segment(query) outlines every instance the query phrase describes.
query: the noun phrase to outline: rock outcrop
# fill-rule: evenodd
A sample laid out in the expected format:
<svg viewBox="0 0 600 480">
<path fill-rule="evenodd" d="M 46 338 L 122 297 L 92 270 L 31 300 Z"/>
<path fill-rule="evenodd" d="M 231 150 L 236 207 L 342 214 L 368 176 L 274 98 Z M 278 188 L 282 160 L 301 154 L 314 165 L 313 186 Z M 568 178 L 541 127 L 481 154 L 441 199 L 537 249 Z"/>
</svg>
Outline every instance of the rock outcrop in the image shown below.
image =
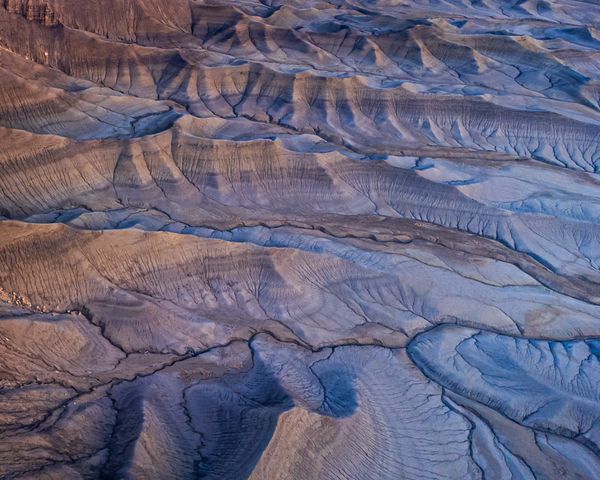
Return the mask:
<svg viewBox="0 0 600 480">
<path fill-rule="evenodd" d="M 3 0 L 0 9 L 0 478 L 30 479 L 158 479 L 597 479 L 600 469 L 600 13 L 592 1 L 243 0 Z"/>
</svg>

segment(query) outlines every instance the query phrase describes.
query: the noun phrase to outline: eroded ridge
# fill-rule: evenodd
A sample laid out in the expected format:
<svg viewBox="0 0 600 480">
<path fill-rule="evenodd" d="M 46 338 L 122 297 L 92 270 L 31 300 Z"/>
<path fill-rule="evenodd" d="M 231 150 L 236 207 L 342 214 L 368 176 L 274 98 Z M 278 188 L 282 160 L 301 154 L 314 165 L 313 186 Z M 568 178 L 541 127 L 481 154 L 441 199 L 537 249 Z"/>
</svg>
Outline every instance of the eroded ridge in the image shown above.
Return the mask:
<svg viewBox="0 0 600 480">
<path fill-rule="evenodd" d="M 0 477 L 26 479 L 475 479 L 597 479 L 600 471 L 600 14 L 594 2 L 575 0 L 482 1 L 226 0 L 0 0 Z"/>
</svg>

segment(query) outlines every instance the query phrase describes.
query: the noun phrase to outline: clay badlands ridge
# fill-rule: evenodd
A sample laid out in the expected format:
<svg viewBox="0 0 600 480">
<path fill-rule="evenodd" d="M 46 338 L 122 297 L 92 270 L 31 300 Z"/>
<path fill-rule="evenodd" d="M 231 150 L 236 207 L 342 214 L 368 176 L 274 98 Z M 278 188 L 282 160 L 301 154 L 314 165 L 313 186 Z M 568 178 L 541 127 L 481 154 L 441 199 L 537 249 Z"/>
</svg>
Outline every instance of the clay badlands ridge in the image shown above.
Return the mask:
<svg viewBox="0 0 600 480">
<path fill-rule="evenodd" d="M 493 479 L 599 479 L 600 466 L 600 9 L 597 0 L 88 0 L 1 0 L 0 19 L 0 479 Z"/>
</svg>

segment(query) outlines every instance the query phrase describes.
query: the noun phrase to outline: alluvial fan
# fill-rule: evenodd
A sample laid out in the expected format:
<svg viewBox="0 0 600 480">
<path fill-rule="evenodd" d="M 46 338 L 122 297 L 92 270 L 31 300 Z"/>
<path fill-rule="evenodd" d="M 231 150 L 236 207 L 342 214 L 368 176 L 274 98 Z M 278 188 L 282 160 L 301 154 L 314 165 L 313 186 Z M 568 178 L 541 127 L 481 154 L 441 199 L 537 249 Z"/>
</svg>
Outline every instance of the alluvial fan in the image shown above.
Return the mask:
<svg viewBox="0 0 600 480">
<path fill-rule="evenodd" d="M 0 0 L 0 478 L 13 479 L 415 480 L 430 479 L 600 479 L 600 4 L 589 0 Z"/>
</svg>

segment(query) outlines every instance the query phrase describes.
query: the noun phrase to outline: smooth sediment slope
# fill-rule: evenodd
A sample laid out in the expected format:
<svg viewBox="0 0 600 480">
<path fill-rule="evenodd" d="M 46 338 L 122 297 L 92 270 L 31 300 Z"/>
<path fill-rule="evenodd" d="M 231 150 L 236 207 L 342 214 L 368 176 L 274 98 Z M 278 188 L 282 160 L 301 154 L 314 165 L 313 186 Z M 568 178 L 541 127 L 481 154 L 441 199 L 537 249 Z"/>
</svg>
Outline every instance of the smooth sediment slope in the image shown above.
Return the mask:
<svg viewBox="0 0 600 480">
<path fill-rule="evenodd" d="M 600 12 L 595 1 L 243 0 L 0 0 L 0 479 L 458 479 L 598 479 L 600 464 Z"/>
</svg>

